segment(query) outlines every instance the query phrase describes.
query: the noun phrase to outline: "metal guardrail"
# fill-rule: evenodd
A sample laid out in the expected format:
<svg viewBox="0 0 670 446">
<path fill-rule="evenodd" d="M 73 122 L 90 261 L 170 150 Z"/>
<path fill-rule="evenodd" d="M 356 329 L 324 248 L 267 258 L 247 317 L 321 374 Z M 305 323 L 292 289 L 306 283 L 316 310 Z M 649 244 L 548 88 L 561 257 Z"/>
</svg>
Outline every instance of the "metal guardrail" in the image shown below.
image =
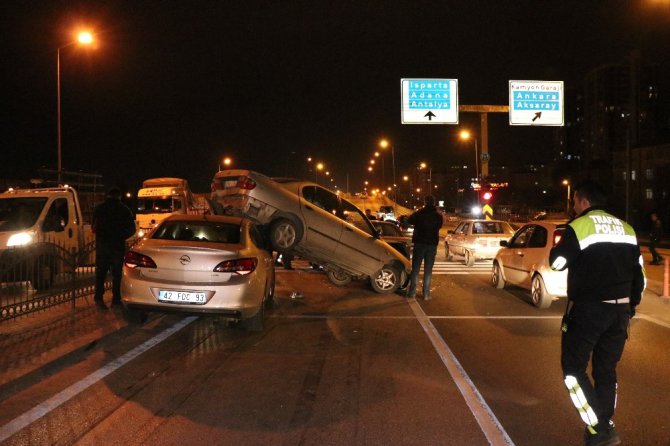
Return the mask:
<svg viewBox="0 0 670 446">
<path fill-rule="evenodd" d="M 75 298 L 94 293 L 95 284 L 95 269 L 93 260 L 95 256 L 95 241 L 91 241 L 78 250 L 69 250 L 55 243 L 43 241 L 24 247 L 18 247 L 5 250 L 0 253 L 0 321 L 11 319 L 47 309 L 54 306 L 71 302 L 74 309 Z M 111 282 L 107 281 L 106 288 L 111 287 Z"/>
</svg>

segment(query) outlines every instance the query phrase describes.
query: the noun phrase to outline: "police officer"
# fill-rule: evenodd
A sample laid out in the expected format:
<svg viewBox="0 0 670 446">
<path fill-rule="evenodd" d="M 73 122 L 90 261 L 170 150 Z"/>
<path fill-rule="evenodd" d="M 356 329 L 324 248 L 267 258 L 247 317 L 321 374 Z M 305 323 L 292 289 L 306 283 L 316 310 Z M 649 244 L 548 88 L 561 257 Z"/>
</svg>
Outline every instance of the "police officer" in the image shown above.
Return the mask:
<svg viewBox="0 0 670 446">
<path fill-rule="evenodd" d="M 568 225 L 559 243 L 551 250 L 550 257 L 551 268 L 559 270 L 568 268 L 568 305 L 562 326 L 562 340 L 561 361 L 565 383 L 573 402 L 586 426 L 584 438 L 586 445 L 615 445 L 621 442 L 611 419 L 614 414 L 617 387 L 616 366 L 622 355 L 630 320 L 635 313 L 635 308 L 640 302 L 644 286 L 644 272 L 642 266 L 642 259 L 634 230 L 625 222 L 604 211 L 605 197 L 604 191 L 595 183 L 589 181 L 576 186 L 574 196 L 574 209 L 577 216 Z M 586 373 L 590 358 L 592 362 L 593 385 Z"/>
<path fill-rule="evenodd" d="M 121 296 L 120 289 L 123 259 L 125 252 L 125 240 L 134 234 L 136 229 L 132 212 L 126 205 L 121 202 L 121 193 L 119 188 L 114 187 L 107 192 L 106 201 L 94 208 L 93 227 L 96 237 L 96 278 L 94 299 L 97 307 L 103 310 L 107 308 L 103 301 L 104 285 L 108 271 L 111 270 L 112 276 L 112 306 L 121 306 Z"/>
</svg>

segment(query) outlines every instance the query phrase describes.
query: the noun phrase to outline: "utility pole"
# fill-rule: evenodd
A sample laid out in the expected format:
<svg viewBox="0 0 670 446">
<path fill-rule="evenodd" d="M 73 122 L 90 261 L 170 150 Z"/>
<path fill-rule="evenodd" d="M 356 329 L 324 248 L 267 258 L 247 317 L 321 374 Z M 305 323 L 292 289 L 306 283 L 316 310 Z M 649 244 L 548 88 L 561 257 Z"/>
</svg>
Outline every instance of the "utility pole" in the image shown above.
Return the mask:
<svg viewBox="0 0 670 446">
<path fill-rule="evenodd" d="M 488 136 L 488 113 L 509 113 L 509 105 L 459 105 L 459 112 L 474 112 L 480 114 L 480 138 L 481 144 L 479 158 L 481 162 L 481 173 L 482 179 L 489 176 L 489 172 L 488 163 L 489 159 Z"/>
</svg>

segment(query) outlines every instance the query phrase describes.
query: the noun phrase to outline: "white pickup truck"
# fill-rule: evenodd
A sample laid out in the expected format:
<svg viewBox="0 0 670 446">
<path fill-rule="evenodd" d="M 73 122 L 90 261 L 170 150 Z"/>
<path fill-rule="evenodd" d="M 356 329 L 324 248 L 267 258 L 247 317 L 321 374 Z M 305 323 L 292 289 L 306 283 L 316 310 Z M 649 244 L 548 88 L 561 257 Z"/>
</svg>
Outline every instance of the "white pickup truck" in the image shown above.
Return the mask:
<svg viewBox="0 0 670 446">
<path fill-rule="evenodd" d="M 11 189 L 0 194 L 0 273 L 2 282 L 9 282 L 27 280 L 31 282 L 34 289 L 44 289 L 50 287 L 57 273 L 64 270 L 72 270 L 82 264 L 92 264 L 94 249 L 94 239 L 91 226 L 83 221 L 82 211 L 77 193 L 72 187 L 66 187 L 34 189 Z"/>
</svg>

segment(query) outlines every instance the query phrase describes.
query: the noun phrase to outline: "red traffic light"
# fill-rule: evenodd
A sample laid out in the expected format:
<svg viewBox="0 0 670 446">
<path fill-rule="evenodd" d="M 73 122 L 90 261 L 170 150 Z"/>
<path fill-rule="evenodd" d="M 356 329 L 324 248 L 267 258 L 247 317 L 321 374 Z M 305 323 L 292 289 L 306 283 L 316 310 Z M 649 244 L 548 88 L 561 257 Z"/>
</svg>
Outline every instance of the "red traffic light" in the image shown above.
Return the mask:
<svg viewBox="0 0 670 446">
<path fill-rule="evenodd" d="M 492 199 L 493 195 L 490 191 L 486 191 L 481 194 L 483 201 L 488 201 Z"/>
</svg>

